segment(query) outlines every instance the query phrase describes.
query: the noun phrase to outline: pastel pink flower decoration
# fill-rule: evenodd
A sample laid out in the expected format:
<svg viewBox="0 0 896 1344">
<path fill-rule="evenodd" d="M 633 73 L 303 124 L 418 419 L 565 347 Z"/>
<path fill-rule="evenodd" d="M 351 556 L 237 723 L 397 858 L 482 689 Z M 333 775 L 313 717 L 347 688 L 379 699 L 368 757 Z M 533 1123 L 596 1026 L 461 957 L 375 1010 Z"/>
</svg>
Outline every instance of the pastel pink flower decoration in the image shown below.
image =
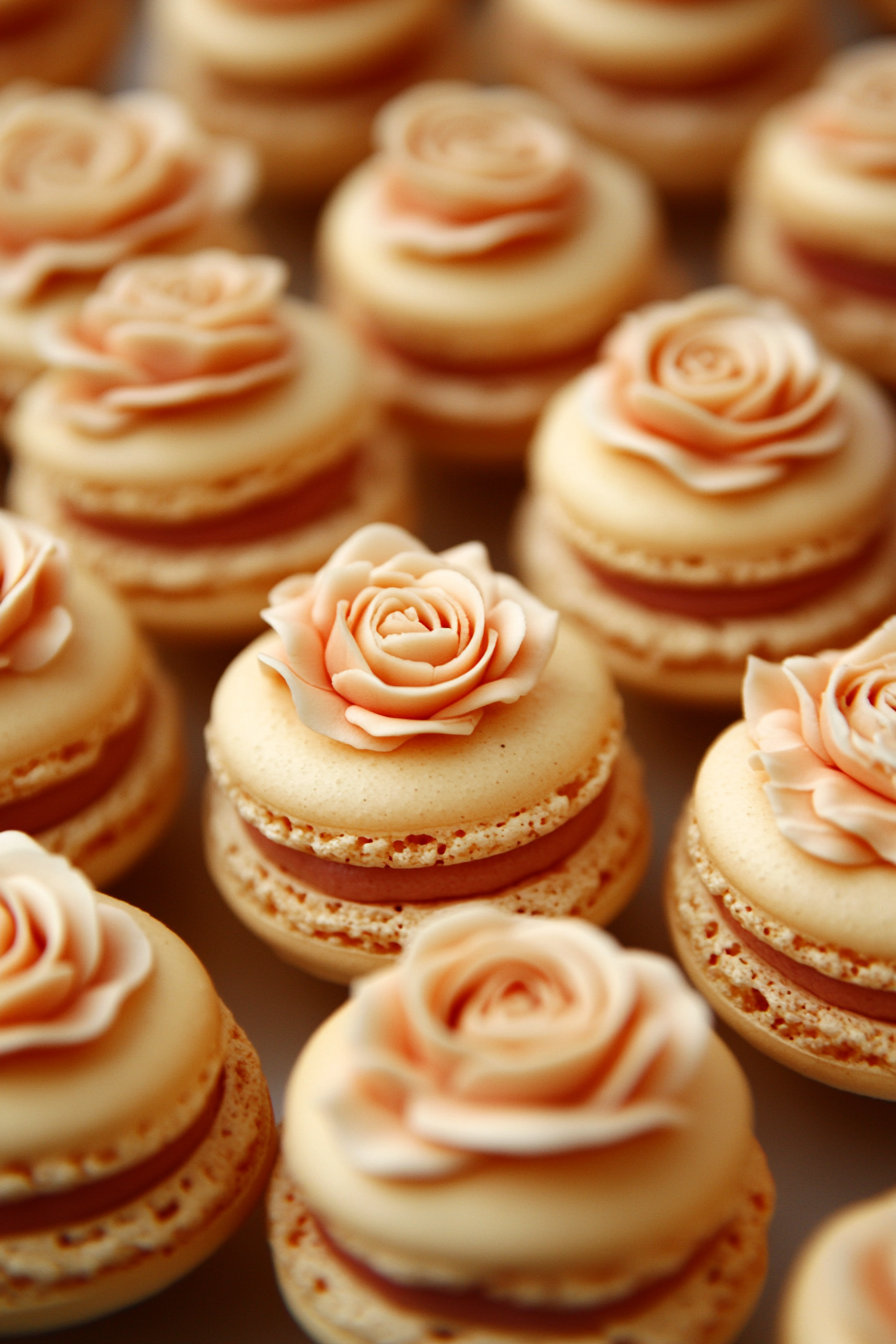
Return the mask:
<svg viewBox="0 0 896 1344">
<path fill-rule="evenodd" d="M 69 572 L 67 547 L 41 527 L 0 509 L 0 669 L 20 673 L 32 672 L 46 665 L 60 652 L 72 632 L 73 622 L 65 603 Z"/>
<path fill-rule="evenodd" d="M 896 172 L 896 40 L 877 38 L 871 43 L 862 44 L 843 53 L 831 62 L 819 87 L 808 92 L 800 101 L 800 123 L 827 157 L 850 172 L 872 176 L 889 176 Z"/>
<path fill-rule="evenodd" d="M 69 373 L 54 387 L 58 414 L 83 432 L 111 436 L 126 429 L 140 415 L 238 396 L 291 375 L 299 359 L 290 330 L 281 316 L 280 302 L 288 275 L 285 264 L 274 257 L 250 257 L 221 249 L 211 249 L 182 256 L 155 256 L 125 262 L 110 270 L 74 316 L 48 319 L 37 331 L 35 345 L 49 367 Z"/>
<path fill-rule="evenodd" d="M 393 967 L 353 983 L 348 1060 L 333 1092 L 321 1099 L 342 1149 L 356 1168 L 375 1176 L 433 1180 L 464 1169 L 486 1154 L 527 1157 L 614 1145 L 650 1131 L 687 1124 L 687 1108 L 680 1096 L 702 1061 L 709 1037 L 709 1010 L 671 961 L 652 953 L 626 951 L 607 933 L 578 919 L 537 920 L 505 914 L 475 903 L 428 920 Z"/>
<path fill-rule="evenodd" d="M 625 317 L 605 342 L 602 361 L 585 379 L 581 402 L 587 424 L 603 445 L 650 460 L 697 493 L 722 494 L 755 489 L 780 479 L 795 463 L 832 454 L 845 443 L 849 426 L 840 396 L 841 366 L 820 351 L 812 335 L 777 302 L 756 297 L 730 286 L 701 291 L 681 301 L 651 305 Z"/>
<path fill-rule="evenodd" d="M 379 114 L 374 125 L 374 140 L 383 157 L 383 194 L 374 226 L 383 241 L 429 257 L 446 259 L 485 254 L 512 241 L 536 238 L 563 230 L 571 221 L 580 174 L 575 164 L 575 139 L 556 108 L 535 95 L 516 88 L 487 89 L 459 82 L 438 81 L 420 84 L 391 100 Z"/>
<path fill-rule="evenodd" d="M 301 721 L 318 733 L 362 750 L 392 751 L 419 734 L 469 735 L 489 704 L 512 704 L 534 687 L 554 648 L 558 617 L 511 577 L 492 571 L 486 550 L 480 543 L 467 543 L 436 555 L 403 529 L 383 523 L 361 528 L 339 548 L 316 576 L 300 575 L 283 582 L 270 593 L 271 606 L 261 614 L 281 638 L 282 651 L 258 657 L 285 679 Z"/>
<path fill-rule="evenodd" d="M 84 88 L 34 92 L 41 87 L 20 83 L 0 92 L 0 298 L 22 304 L 53 276 L 99 274 L 126 257 L 160 245 L 226 213 L 244 208 L 255 193 L 259 173 L 253 150 L 241 142 L 212 137 L 201 131 L 181 104 L 166 95 L 144 91 L 105 98 Z"/>
<path fill-rule="evenodd" d="M 848 650 L 786 658 L 781 665 L 750 658 L 743 691 L 745 717 L 758 751 L 751 763 L 769 776 L 764 788 L 782 834 L 805 852 L 832 863 L 851 867 L 883 861 L 896 865 L 896 620 L 894 616 L 867 638 Z"/>
<path fill-rule="evenodd" d="M 126 911 L 99 901 L 93 887 L 63 856 L 51 854 L 22 832 L 0 832 L 0 1057 L 21 1051 L 76 1045 L 102 1036 L 114 1022 L 125 999 L 147 978 L 152 967 L 152 949 L 144 933 Z"/>
</svg>

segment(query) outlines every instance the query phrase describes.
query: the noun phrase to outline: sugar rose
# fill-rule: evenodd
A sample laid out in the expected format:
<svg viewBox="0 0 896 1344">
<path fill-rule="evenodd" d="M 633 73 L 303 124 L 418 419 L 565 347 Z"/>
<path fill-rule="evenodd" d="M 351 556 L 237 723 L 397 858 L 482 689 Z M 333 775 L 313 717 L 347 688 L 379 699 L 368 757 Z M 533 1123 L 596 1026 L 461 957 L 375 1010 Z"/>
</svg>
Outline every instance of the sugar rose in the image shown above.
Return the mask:
<svg viewBox="0 0 896 1344">
<path fill-rule="evenodd" d="M 428 256 L 444 258 L 481 255 L 510 242 L 554 233 L 569 224 L 580 177 L 574 162 L 574 140 L 557 111 L 534 95 L 516 89 L 485 89 L 463 83 L 436 82 L 419 85 L 391 101 L 380 113 L 374 127 L 375 144 L 382 151 L 384 188 L 380 216 L 374 224 L 385 241 Z"/>
<path fill-rule="evenodd" d="M 800 122 L 826 156 L 848 171 L 861 174 L 890 176 L 896 171 L 896 40 L 876 39 L 873 43 L 865 44 L 843 54 L 830 64 L 820 87 L 807 94 L 801 102 Z"/>
<path fill-rule="evenodd" d="M 802 850 L 831 863 L 857 866 L 882 860 L 896 864 L 896 616 L 851 649 L 788 658 L 780 666 L 751 657 L 744 685 L 744 714 L 758 750 L 752 764 L 769 776 L 765 788 L 781 832 Z"/>
<path fill-rule="evenodd" d="M 435 555 L 402 528 L 376 523 L 353 534 L 315 576 L 300 575 L 285 581 L 270 593 L 271 607 L 261 614 L 281 638 L 282 650 L 258 656 L 285 679 L 300 720 L 316 732 L 360 749 L 390 751 L 419 734 L 470 735 L 488 705 L 513 703 L 532 689 L 548 661 L 555 641 L 558 617 L 511 577 L 493 572 L 483 545 L 472 542 Z"/>
<path fill-rule="evenodd" d="M 61 856 L 50 854 L 28 836 L 16 831 L 0 832 L 0 1056 L 28 1049 L 64 1047 L 95 1039 L 109 1029 L 126 998 L 148 977 L 152 964 L 152 951 L 146 936 L 127 912 L 99 901 L 89 882 Z"/>
<path fill-rule="evenodd" d="M 671 962 L 652 953 L 624 951 L 609 935 L 583 921 L 566 919 L 533 920 L 474 905 L 428 920 L 395 966 L 353 984 L 349 1060 L 335 1091 L 324 1100 L 337 1137 L 352 1163 L 370 1175 L 435 1179 L 463 1169 L 481 1155 L 536 1156 L 615 1144 L 651 1130 L 687 1123 L 681 1094 L 703 1057 L 709 1033 L 709 1011 Z"/>
<path fill-rule="evenodd" d="M 286 265 L 272 257 L 247 257 L 224 250 L 213 249 L 182 256 L 160 256 L 127 261 L 110 271 L 74 317 L 51 318 L 37 332 L 36 345 L 49 367 L 69 371 L 69 376 L 55 385 L 58 413 L 78 428 L 94 434 L 116 434 L 138 415 L 242 394 L 291 374 L 298 360 L 290 331 L 280 315 L 279 302 L 287 280 Z"/>
<path fill-rule="evenodd" d="M 650 460 L 698 493 L 721 494 L 753 489 L 780 479 L 793 463 L 831 454 L 844 444 L 849 427 L 840 397 L 841 367 L 820 351 L 811 334 L 774 301 L 759 299 L 737 289 L 724 287 L 700 292 L 680 302 L 656 304 L 627 316 L 607 339 L 603 360 L 585 380 L 582 404 L 587 423 L 603 445 Z"/>
<path fill-rule="evenodd" d="M 65 604 L 68 581 L 68 553 L 64 544 L 40 527 L 0 509 L 0 669 L 20 673 L 35 671 L 49 663 L 67 642 L 73 627 L 72 618 Z"/>
<path fill-rule="evenodd" d="M 0 94 L 0 299 L 24 303 L 52 276 L 102 272 L 122 259 L 184 234 L 218 215 L 244 207 L 254 193 L 258 171 L 252 151 L 241 143 L 212 138 L 201 132 L 178 102 L 162 94 L 143 92 L 105 98 L 86 90 L 58 90 L 36 94 L 31 86 L 16 85 Z"/>
</svg>

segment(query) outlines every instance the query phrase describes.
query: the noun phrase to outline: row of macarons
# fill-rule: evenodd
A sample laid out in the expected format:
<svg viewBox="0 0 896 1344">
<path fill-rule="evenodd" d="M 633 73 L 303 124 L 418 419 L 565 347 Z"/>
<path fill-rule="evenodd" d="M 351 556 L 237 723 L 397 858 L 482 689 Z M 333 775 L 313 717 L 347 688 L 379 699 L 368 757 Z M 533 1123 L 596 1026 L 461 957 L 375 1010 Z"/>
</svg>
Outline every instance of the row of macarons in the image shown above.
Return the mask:
<svg viewBox="0 0 896 1344">
<path fill-rule="evenodd" d="M 626 739 L 622 707 L 598 644 L 582 626 L 566 622 L 512 577 L 492 571 L 485 548 L 473 542 L 436 554 L 400 527 L 373 523 L 353 534 L 315 574 L 295 574 L 275 587 L 263 616 L 272 629 L 234 658 L 215 689 L 206 737 L 209 772 L 204 811 L 205 854 L 215 883 L 239 918 L 286 961 L 343 984 L 386 963 L 440 910 L 477 899 L 504 913 L 611 921 L 638 888 L 649 854 L 649 820 L 639 765 Z M 896 1096 L 896 946 L 889 912 L 894 888 L 896 617 L 849 648 L 770 661 L 751 657 L 743 687 L 744 719 L 725 731 L 706 754 L 670 852 L 667 888 L 670 926 L 683 964 L 721 1015 L 758 1047 L 799 1071 L 848 1090 L 884 1097 Z M 64 546 L 31 522 L 4 513 L 0 518 L 3 561 L 2 826 L 26 830 L 106 884 L 135 862 L 162 832 L 176 805 L 181 756 L 175 693 L 124 610 L 95 579 L 67 574 Z"/>
<path fill-rule="evenodd" d="M 358 334 L 367 352 L 378 399 L 389 408 L 394 426 L 417 443 L 472 462 L 519 461 L 549 396 L 592 361 L 595 344 L 626 310 L 687 288 L 663 243 L 659 210 L 647 182 L 634 166 L 576 137 L 557 107 L 525 91 L 430 82 L 389 102 L 375 123 L 377 153 L 344 181 L 323 213 L 318 245 L 326 301 Z M 83 90 L 38 94 L 18 86 L 5 91 L 0 109 L 0 316 L 0 368 L 9 396 L 51 357 L 85 372 L 152 383 L 173 375 L 145 349 L 109 351 L 108 319 L 88 319 L 74 348 L 45 333 L 67 322 L 104 270 L 141 250 L 189 252 L 212 242 L 251 251 L 256 243 L 243 215 L 253 192 L 253 159 L 247 146 L 201 133 L 178 104 L 160 94 L 136 93 L 105 101 Z M 892 379 L 892 160 L 895 46 L 883 41 L 838 57 L 818 87 L 772 115 L 757 138 L 730 236 L 731 274 L 753 288 L 785 296 L 832 348 L 884 379 Z M 117 389 L 118 416 L 80 413 L 78 428 L 95 436 L 123 434 L 130 412 L 155 404 Z M 228 394 L 259 386 L 261 371 L 242 371 Z M 161 527 L 176 521 L 159 506 L 141 521 Z M 273 380 L 278 368 L 260 349 L 255 360 Z M 734 415 L 758 421 L 761 413 L 734 404 Z M 193 375 L 182 404 L 199 395 Z M 201 329 L 214 319 L 211 311 L 194 319 Z M 225 395 L 221 379 L 205 398 Z M 208 498 L 196 509 L 216 512 Z M 126 509 L 105 504 L 113 518 Z M 173 378 L 189 375 L 175 364 Z"/>
<path fill-rule="evenodd" d="M 579 1338 L 600 1343 L 628 1335 L 667 1344 L 696 1339 L 728 1344 L 746 1320 L 762 1286 L 775 1188 L 753 1129 L 750 1090 L 738 1063 L 711 1029 L 708 1008 L 670 961 L 653 953 L 625 950 L 600 928 L 578 919 L 533 920 L 472 901 L 432 916 L 393 964 L 355 982 L 348 1002 L 321 1026 L 300 1054 L 287 1085 L 279 1157 L 270 1100 L 257 1056 L 188 946 L 146 912 L 96 892 L 83 874 L 21 832 L 3 831 L 0 845 L 0 1336 L 29 1334 L 94 1319 L 160 1291 L 213 1253 L 244 1219 L 267 1185 L 269 1240 L 283 1297 L 297 1322 L 320 1344 L 376 1344 L 384 1338 Z M 892 1194 L 839 1215 L 816 1236 L 791 1283 L 782 1319 L 780 1344 L 863 1344 L 892 1334 L 896 1224 Z"/>
<path fill-rule="evenodd" d="M 526 84 L 560 103 L 585 135 L 633 160 L 665 188 L 682 194 L 723 189 L 755 123 L 770 106 L 807 85 L 832 43 L 825 16 L 812 0 L 714 0 L 710 3 L 658 6 L 642 0 L 495 0 L 471 23 L 467 8 L 453 0 L 320 0 L 311 5 L 294 0 L 156 0 L 148 8 L 150 80 L 185 100 L 208 131 L 250 139 L 259 155 L 267 188 L 291 195 L 322 194 L 367 154 L 371 122 L 380 106 L 401 89 L 424 79 L 482 76 Z M 0 83 L 27 76 L 65 85 L 90 81 L 120 37 L 128 9 L 123 0 L 64 0 L 48 11 L 42 0 L 5 0 L 0 13 Z M 875 7 L 892 23 L 892 4 L 879 0 Z"/>
</svg>

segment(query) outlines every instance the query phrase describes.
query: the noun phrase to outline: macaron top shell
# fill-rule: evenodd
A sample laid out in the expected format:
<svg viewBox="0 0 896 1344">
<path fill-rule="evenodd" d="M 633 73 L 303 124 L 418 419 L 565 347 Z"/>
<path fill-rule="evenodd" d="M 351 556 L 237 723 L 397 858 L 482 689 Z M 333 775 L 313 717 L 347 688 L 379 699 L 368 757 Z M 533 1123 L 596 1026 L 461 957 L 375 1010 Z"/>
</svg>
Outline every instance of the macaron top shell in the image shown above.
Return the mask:
<svg viewBox="0 0 896 1344">
<path fill-rule="evenodd" d="M 100 898 L 124 909 L 150 939 L 154 962 L 148 978 L 125 1000 L 115 1021 L 104 1034 L 87 1043 L 64 1048 L 36 1049 L 0 1057 L 0 1196 L 21 1197 L 27 1189 L 56 1191 L 110 1174 L 153 1154 L 184 1131 L 199 1114 L 218 1076 L 223 1056 L 220 1003 L 207 972 L 186 944 L 147 913 L 104 896 Z"/>
<path fill-rule="evenodd" d="M 270 6 L 212 0 L 162 0 L 157 19 L 171 34 L 214 69 L 223 74 L 253 82 L 320 83 L 363 73 L 425 32 L 444 10 L 444 0 L 343 0 L 339 3 L 291 6 Z"/>
<path fill-rule="evenodd" d="M 585 1276 L 599 1281 L 666 1255 L 683 1255 L 718 1228 L 738 1200 L 745 1160 L 751 1146 L 751 1102 L 745 1078 L 728 1050 L 713 1036 L 703 1062 L 682 1095 L 691 1122 L 608 1147 L 539 1158 L 488 1158 L 463 1173 L 441 1180 L 392 1180 L 365 1175 L 349 1164 L 319 1103 L 345 1056 L 352 1003 L 329 1019 L 310 1041 L 291 1077 L 287 1091 L 283 1137 L 284 1158 L 312 1206 L 340 1238 L 403 1263 L 442 1282 L 481 1283 L 494 1275 Z"/>
<path fill-rule="evenodd" d="M 544 0 L 517 0 L 517 10 L 543 29 L 578 61 L 603 75 L 636 82 L 655 80 L 665 86 L 694 83 L 740 70 L 771 50 L 791 32 L 807 8 L 802 0 L 716 0 L 712 3 L 670 4 L 660 0 Z"/>
<path fill-rule="evenodd" d="M 872 958 L 896 960 L 896 866 L 882 862 L 853 867 L 826 862 L 801 850 L 781 833 L 763 788 L 764 774 L 751 768 L 750 759 L 756 749 L 744 722 L 739 722 L 727 730 L 711 747 L 698 772 L 694 793 L 695 816 L 708 859 L 742 897 L 785 925 L 824 946 L 843 949 Z"/>
<path fill-rule="evenodd" d="M 569 384 L 550 403 L 535 438 L 530 468 L 536 488 L 558 502 L 565 514 L 581 527 L 580 543 L 585 548 L 589 532 L 599 539 L 594 558 L 600 560 L 602 544 L 661 560 L 685 559 L 688 563 L 674 574 L 676 581 L 718 583 L 743 565 L 741 581 L 761 578 L 749 572 L 768 560 L 783 575 L 801 567 L 818 567 L 840 538 L 870 538 L 889 515 L 896 467 L 896 441 L 890 405 L 871 381 L 850 368 L 844 371 L 842 394 L 852 425 L 845 446 L 825 457 L 791 467 L 783 478 L 765 487 L 726 495 L 697 493 L 654 462 L 602 444 L 589 426 L 583 408 L 588 372 Z M 779 574 L 767 573 L 764 581 L 772 581 Z"/>
<path fill-rule="evenodd" d="M 801 123 L 802 101 L 795 100 L 771 112 L 758 128 L 744 168 L 744 190 L 765 206 L 789 235 L 810 246 L 888 265 L 896 264 L 896 182 L 891 172 L 851 173 L 844 165 L 828 155 L 823 144 L 808 133 Z"/>
<path fill-rule="evenodd" d="M 369 407 L 362 357 L 354 342 L 324 312 L 290 298 L 283 303 L 283 317 L 293 332 L 298 350 L 298 366 L 292 375 L 258 391 L 197 404 L 182 410 L 146 415 L 112 438 L 92 435 L 67 424 L 56 410 L 55 393 L 62 375 L 50 371 L 31 384 L 8 422 L 7 430 L 16 454 L 53 475 L 59 487 L 94 489 L 95 493 L 133 490 L 159 496 L 159 507 L 174 515 L 195 516 L 197 501 L 182 492 L 190 486 L 207 487 L 257 474 L 260 466 L 273 462 L 286 464 L 293 483 L 320 470 L 342 454 L 353 439 L 369 428 Z M 260 474 L 258 484 L 241 492 L 247 496 L 269 493 L 271 484 Z M 214 498 L 210 498 L 205 511 L 214 511 Z M 117 511 L 126 511 L 116 496 Z"/>
<path fill-rule="evenodd" d="M 73 571 L 65 604 L 73 617 L 73 631 L 59 653 L 39 670 L 20 673 L 0 671 L 0 802 L 21 791 L 33 766 L 43 766 L 46 784 L 56 783 L 55 775 L 68 773 L 67 767 L 80 768 L 78 757 L 91 742 L 99 745 L 107 734 L 123 726 L 138 705 L 144 679 L 145 648 L 126 610 L 108 589 L 85 573 Z"/>
<path fill-rule="evenodd" d="M 641 297 L 655 261 L 659 244 L 658 216 L 651 188 L 637 170 L 606 151 L 580 145 L 575 159 L 584 185 L 579 216 L 566 233 L 530 245 L 504 249 L 473 258 L 434 259 L 413 254 L 382 239 L 370 223 L 378 213 L 383 174 L 383 159 L 377 155 L 346 178 L 330 199 L 321 221 L 320 248 L 325 276 L 334 287 L 338 302 L 408 352 L 464 365 L 509 362 L 560 355 L 597 337 L 627 306 Z"/>
<path fill-rule="evenodd" d="M 210 739 L 227 776 L 260 803 L 264 810 L 321 828 L 365 837 L 394 836 L 501 820 L 544 801 L 561 788 L 593 773 L 595 757 L 605 750 L 620 721 L 619 701 L 601 656 L 586 636 L 562 624 L 555 651 L 536 687 L 512 705 L 491 705 L 470 736 L 421 736 L 390 752 L 363 751 L 316 733 L 299 720 L 284 680 L 259 662 L 258 651 L 274 649 L 277 637 L 267 634 L 243 651 L 226 671 L 213 697 Z"/>
</svg>

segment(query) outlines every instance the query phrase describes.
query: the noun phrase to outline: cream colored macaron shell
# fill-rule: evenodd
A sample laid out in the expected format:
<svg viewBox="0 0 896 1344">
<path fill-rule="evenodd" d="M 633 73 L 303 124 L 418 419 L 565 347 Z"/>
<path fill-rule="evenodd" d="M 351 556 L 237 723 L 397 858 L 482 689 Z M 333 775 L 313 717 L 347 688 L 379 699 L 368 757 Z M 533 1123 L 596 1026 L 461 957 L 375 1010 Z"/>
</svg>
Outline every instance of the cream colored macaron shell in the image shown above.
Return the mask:
<svg viewBox="0 0 896 1344">
<path fill-rule="evenodd" d="M 763 789 L 762 778 L 749 764 L 754 747 L 744 723 L 735 724 L 717 740 L 705 758 L 696 779 L 692 813 L 685 813 L 671 854 L 667 886 L 668 915 L 677 949 L 689 973 L 718 1013 L 757 1047 L 795 1070 L 835 1086 L 875 1096 L 896 1098 L 896 1031 L 891 1024 L 828 1004 L 786 978 L 738 939 L 719 913 L 720 900 L 745 929 L 775 950 L 815 971 L 856 985 L 885 990 L 896 988 L 896 869 L 881 862 L 851 868 L 826 862 L 799 849 L 782 835 Z"/>
<path fill-rule="evenodd" d="M 732 704 L 737 702 L 746 658 L 752 652 L 774 657 L 846 643 L 870 629 L 894 605 L 894 536 L 889 522 L 896 456 L 890 409 L 876 387 L 852 370 L 842 385 L 852 429 L 842 449 L 825 458 L 794 467 L 781 479 L 763 488 L 727 495 L 698 494 L 652 462 L 602 444 L 581 412 L 588 374 L 570 384 L 550 404 L 533 443 L 530 462 L 531 496 L 517 523 L 517 546 L 523 579 L 544 600 L 584 620 L 599 637 L 615 674 L 628 682 L 671 697 Z M 602 584 L 589 562 L 623 579 L 692 590 L 770 585 L 811 575 L 847 562 L 882 534 L 885 540 L 856 571 L 830 588 L 783 611 L 710 620 L 640 603 Z"/>
<path fill-rule="evenodd" d="M 7 432 L 16 461 L 9 492 L 21 511 L 40 520 L 69 541 L 76 556 L 118 590 L 141 620 L 154 630 L 190 637 L 238 637 L 256 630 L 268 590 L 285 573 L 316 568 L 353 529 L 374 519 L 402 520 L 407 511 L 409 489 L 402 451 L 373 419 L 361 350 L 326 315 L 307 304 L 286 300 L 284 316 L 299 351 L 299 367 L 293 375 L 253 392 L 144 417 L 109 438 L 91 435 L 60 418 L 56 400 L 61 374 L 50 370 L 30 385 L 11 414 Z M 313 519 L 245 541 L 178 545 L 176 526 L 220 520 L 301 490 L 304 483 L 344 462 L 352 454 L 358 454 L 350 495 Z M 104 518 L 119 526 L 172 526 L 171 540 L 163 543 L 101 530 Z"/>
<path fill-rule="evenodd" d="M 110 740 L 145 719 L 137 743 L 119 775 L 103 794 L 36 836 L 45 847 L 65 855 L 101 885 L 112 881 L 144 855 L 164 831 L 179 801 L 182 772 L 181 723 L 176 693 L 120 604 L 106 588 L 86 574 L 75 571 L 66 601 L 73 620 L 73 632 L 61 652 L 40 670 L 23 673 L 3 672 L 0 723 L 0 807 L 26 803 L 50 789 L 75 784 L 79 775 L 94 768 Z"/>
<path fill-rule="evenodd" d="M 516 362 L 551 358 L 578 349 L 598 336 L 630 305 L 641 300 L 655 275 L 660 243 L 658 217 L 649 185 L 623 161 L 604 151 L 582 147 L 580 164 L 585 192 L 578 221 L 565 235 L 535 246 L 447 262 L 415 255 L 388 245 L 369 225 L 381 185 L 382 163 L 375 157 L 345 180 L 330 199 L 320 223 L 319 248 L 327 295 L 336 308 L 411 356 L 484 371 Z"/>
<path fill-rule="evenodd" d="M 603 1341 L 614 1337 L 612 1302 L 688 1260 L 695 1245 L 714 1245 L 720 1227 L 741 1232 L 738 1251 L 726 1263 L 714 1294 L 710 1277 L 689 1282 L 683 1301 L 666 1301 L 643 1335 L 637 1309 L 620 1313 L 632 1340 L 696 1338 L 727 1340 L 754 1295 L 762 1275 L 761 1222 L 755 1211 L 771 1199 L 768 1178 L 751 1134 L 751 1104 L 743 1076 L 722 1044 L 715 1039 L 683 1098 L 693 1117 L 692 1124 L 636 1138 L 622 1145 L 522 1160 L 488 1158 L 445 1181 L 378 1180 L 353 1168 L 340 1148 L 319 1103 L 345 1055 L 351 1005 L 333 1016 L 311 1040 L 289 1082 L 285 1108 L 282 1164 L 271 1190 L 272 1242 L 281 1287 L 288 1304 L 320 1341 L 383 1340 L 397 1328 L 410 1340 L 424 1339 L 433 1317 L 388 1302 L 321 1244 L 307 1208 L 339 1246 L 375 1271 L 401 1283 L 491 1294 L 508 1305 L 609 1301 L 606 1327 L 581 1330 L 582 1339 Z M 324 1263 L 330 1272 L 324 1291 L 315 1293 L 312 1277 Z M 482 1338 L 482 1326 L 454 1325 L 462 1340 Z M 509 1326 L 497 1327 L 497 1338 L 519 1337 Z M 755 1198 L 752 1220 L 744 1209 Z"/>
<path fill-rule="evenodd" d="M 112 1026 L 100 1038 L 79 1046 L 7 1056 L 0 1063 L 4 1101 L 0 1121 L 0 1208 L 29 1197 L 73 1192 L 122 1173 L 161 1152 L 199 1120 L 221 1078 L 221 1095 L 205 1133 L 169 1174 L 119 1207 L 91 1216 L 89 1236 L 78 1235 L 78 1226 L 14 1233 L 0 1237 L 0 1335 L 49 1329 L 104 1314 L 159 1290 L 211 1253 L 243 1218 L 259 1194 L 269 1166 L 273 1140 L 271 1109 L 256 1055 L 218 999 L 207 973 L 183 942 L 144 912 L 123 906 L 150 940 L 154 962 L 149 977 L 125 1002 Z"/>
<path fill-rule="evenodd" d="M 638 885 L 647 858 L 648 826 L 639 769 L 627 749 L 621 749 L 621 709 L 604 664 L 586 636 L 565 627 L 549 665 L 534 689 L 513 705 L 492 706 L 469 737 L 421 737 L 387 753 L 359 750 L 319 735 L 298 721 L 286 685 L 259 662 L 257 653 L 274 646 L 268 635 L 242 653 L 223 676 L 214 697 L 207 739 L 213 781 L 206 824 L 206 850 L 213 877 L 240 917 L 285 957 L 330 978 L 345 980 L 394 958 L 413 927 L 440 903 L 382 905 L 335 899 L 307 887 L 264 856 L 248 837 L 243 821 L 256 828 L 269 840 L 341 864 L 402 870 L 463 863 L 514 850 L 564 824 L 607 789 L 607 811 L 589 840 L 563 862 L 485 898 L 549 914 L 580 913 L 603 924 L 613 916 Z"/>
</svg>

